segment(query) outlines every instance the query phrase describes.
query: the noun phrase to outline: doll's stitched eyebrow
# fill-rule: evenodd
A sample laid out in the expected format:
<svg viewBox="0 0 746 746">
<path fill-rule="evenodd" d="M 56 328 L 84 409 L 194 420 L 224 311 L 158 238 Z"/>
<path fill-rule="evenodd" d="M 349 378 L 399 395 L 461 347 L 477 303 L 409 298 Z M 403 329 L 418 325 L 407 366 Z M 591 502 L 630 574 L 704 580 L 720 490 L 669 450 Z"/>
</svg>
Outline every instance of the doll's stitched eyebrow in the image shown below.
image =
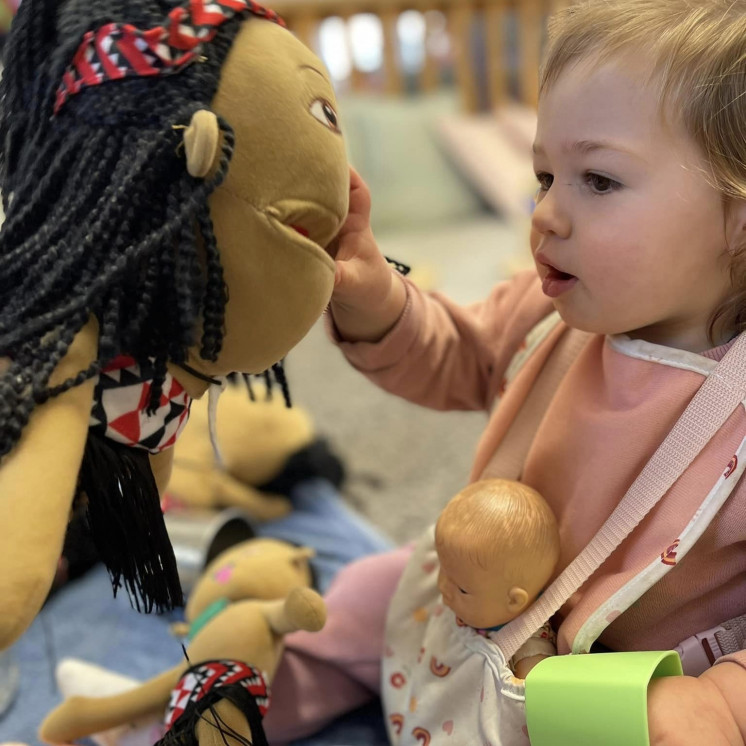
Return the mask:
<svg viewBox="0 0 746 746">
<path fill-rule="evenodd" d="M 299 66 L 299 69 L 307 69 L 315 72 L 320 76 L 326 81 L 328 82 L 326 77 L 320 70 L 310 65 L 304 64 Z"/>
</svg>

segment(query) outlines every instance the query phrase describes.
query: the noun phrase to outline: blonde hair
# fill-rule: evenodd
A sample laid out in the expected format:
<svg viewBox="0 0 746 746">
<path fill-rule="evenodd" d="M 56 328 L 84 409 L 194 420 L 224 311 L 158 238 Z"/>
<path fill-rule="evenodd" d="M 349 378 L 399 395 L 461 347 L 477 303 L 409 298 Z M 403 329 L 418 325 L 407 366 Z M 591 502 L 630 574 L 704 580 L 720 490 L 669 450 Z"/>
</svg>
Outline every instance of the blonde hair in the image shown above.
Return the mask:
<svg viewBox="0 0 746 746">
<path fill-rule="evenodd" d="M 540 93 L 546 91 L 568 65 L 581 61 L 601 62 L 638 55 L 651 63 L 647 83 L 659 87 L 662 113 L 674 113 L 694 142 L 698 145 L 710 168 L 709 180 L 723 195 L 725 205 L 732 200 L 746 200 L 746 0 L 584 0 L 557 13 L 550 21 L 547 46 L 540 76 Z M 715 339 L 715 327 L 738 332 L 746 330 L 746 248 L 745 244 L 732 248 L 731 277 L 735 293 L 712 314 L 709 327 L 710 338 Z"/>
<path fill-rule="evenodd" d="M 547 580 L 559 557 L 559 535 L 555 516 L 543 497 L 533 489 L 519 482 L 500 479 L 488 479 L 473 483 L 453 497 L 440 514 L 436 527 L 436 548 L 448 546 L 449 550 L 474 562 L 485 569 L 490 569 L 498 560 L 512 576 L 527 574 L 534 575 L 537 564 L 546 568 Z"/>
</svg>

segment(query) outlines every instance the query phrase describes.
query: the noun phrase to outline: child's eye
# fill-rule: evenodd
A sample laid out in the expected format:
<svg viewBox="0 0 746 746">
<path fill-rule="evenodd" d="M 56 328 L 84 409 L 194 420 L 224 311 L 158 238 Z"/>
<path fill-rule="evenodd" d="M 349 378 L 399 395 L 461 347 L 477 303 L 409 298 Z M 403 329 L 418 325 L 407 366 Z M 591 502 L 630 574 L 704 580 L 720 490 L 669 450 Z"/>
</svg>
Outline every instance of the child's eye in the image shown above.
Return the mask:
<svg viewBox="0 0 746 746">
<path fill-rule="evenodd" d="M 614 191 L 621 187 L 620 183 L 606 176 L 588 171 L 585 176 L 586 183 L 595 194 L 606 194 Z"/>
<path fill-rule="evenodd" d="M 545 172 L 537 172 L 536 175 L 537 180 L 539 183 L 538 193 L 547 192 L 552 185 L 553 181 L 553 175 Z"/>
<path fill-rule="evenodd" d="M 464 589 L 460 587 L 458 587 L 459 592 L 462 594 L 468 594 L 468 592 Z"/>
</svg>

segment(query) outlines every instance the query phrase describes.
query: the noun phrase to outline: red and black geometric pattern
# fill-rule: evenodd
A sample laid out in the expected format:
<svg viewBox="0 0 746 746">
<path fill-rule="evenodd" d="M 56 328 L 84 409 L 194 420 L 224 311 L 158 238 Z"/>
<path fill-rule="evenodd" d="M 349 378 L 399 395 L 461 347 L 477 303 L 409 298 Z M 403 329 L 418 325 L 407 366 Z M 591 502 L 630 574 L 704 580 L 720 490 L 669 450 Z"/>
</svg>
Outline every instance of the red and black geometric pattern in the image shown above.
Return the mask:
<svg viewBox="0 0 746 746">
<path fill-rule="evenodd" d="M 216 689 L 239 686 L 248 692 L 254 700 L 262 717 L 266 714 L 270 699 L 270 690 L 265 678 L 260 670 L 242 662 L 241 661 L 210 661 L 198 664 L 189 669 L 172 691 L 164 722 L 168 731 L 182 717 L 189 706 L 198 703 Z"/>
<path fill-rule="evenodd" d="M 128 446 L 142 448 L 155 454 L 173 445 L 188 421 L 191 399 L 182 386 L 168 372 L 162 387 L 163 391 L 156 411 L 152 414 L 147 413 L 154 371 L 150 365 L 139 366 L 133 358 L 123 355 L 115 358 L 100 372 L 88 426 L 99 435 Z"/>
<path fill-rule="evenodd" d="M 219 26 L 238 14 L 249 13 L 285 26 L 278 14 L 251 0 L 190 0 L 171 11 L 163 25 L 145 31 L 130 24 L 109 23 L 94 31 L 88 31 L 65 73 L 56 95 L 54 114 L 58 113 L 68 98 L 86 87 L 134 76 L 152 76 L 175 73 L 200 55 L 202 45 L 213 39 Z"/>
</svg>

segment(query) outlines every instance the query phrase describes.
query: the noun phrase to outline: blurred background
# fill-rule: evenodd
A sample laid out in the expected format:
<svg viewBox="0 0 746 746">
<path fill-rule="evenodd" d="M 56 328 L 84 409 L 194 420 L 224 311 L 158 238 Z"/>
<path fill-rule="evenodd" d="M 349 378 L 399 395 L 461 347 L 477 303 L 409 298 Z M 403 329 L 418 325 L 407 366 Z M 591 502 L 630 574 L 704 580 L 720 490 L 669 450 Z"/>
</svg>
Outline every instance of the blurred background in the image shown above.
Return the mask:
<svg viewBox="0 0 746 746">
<path fill-rule="evenodd" d="M 338 92 L 339 115 L 351 162 L 371 187 L 373 228 L 383 253 L 411 266 L 413 279 L 426 289 L 442 291 L 463 304 L 482 299 L 493 285 L 529 265 L 528 226 L 536 185 L 531 162 L 539 59 L 548 15 L 564 3 L 535 0 L 452 0 L 403 2 L 395 0 L 288 0 L 274 4 L 295 32 L 324 59 Z M 440 508 L 467 480 L 475 445 L 485 423 L 485 413 L 437 413 L 409 404 L 380 391 L 351 369 L 327 340 L 320 322 L 285 361 L 294 401 L 310 411 L 317 429 L 330 439 L 350 475 L 341 489 L 350 502 L 397 541 L 412 539 L 433 520 Z"/>
</svg>

